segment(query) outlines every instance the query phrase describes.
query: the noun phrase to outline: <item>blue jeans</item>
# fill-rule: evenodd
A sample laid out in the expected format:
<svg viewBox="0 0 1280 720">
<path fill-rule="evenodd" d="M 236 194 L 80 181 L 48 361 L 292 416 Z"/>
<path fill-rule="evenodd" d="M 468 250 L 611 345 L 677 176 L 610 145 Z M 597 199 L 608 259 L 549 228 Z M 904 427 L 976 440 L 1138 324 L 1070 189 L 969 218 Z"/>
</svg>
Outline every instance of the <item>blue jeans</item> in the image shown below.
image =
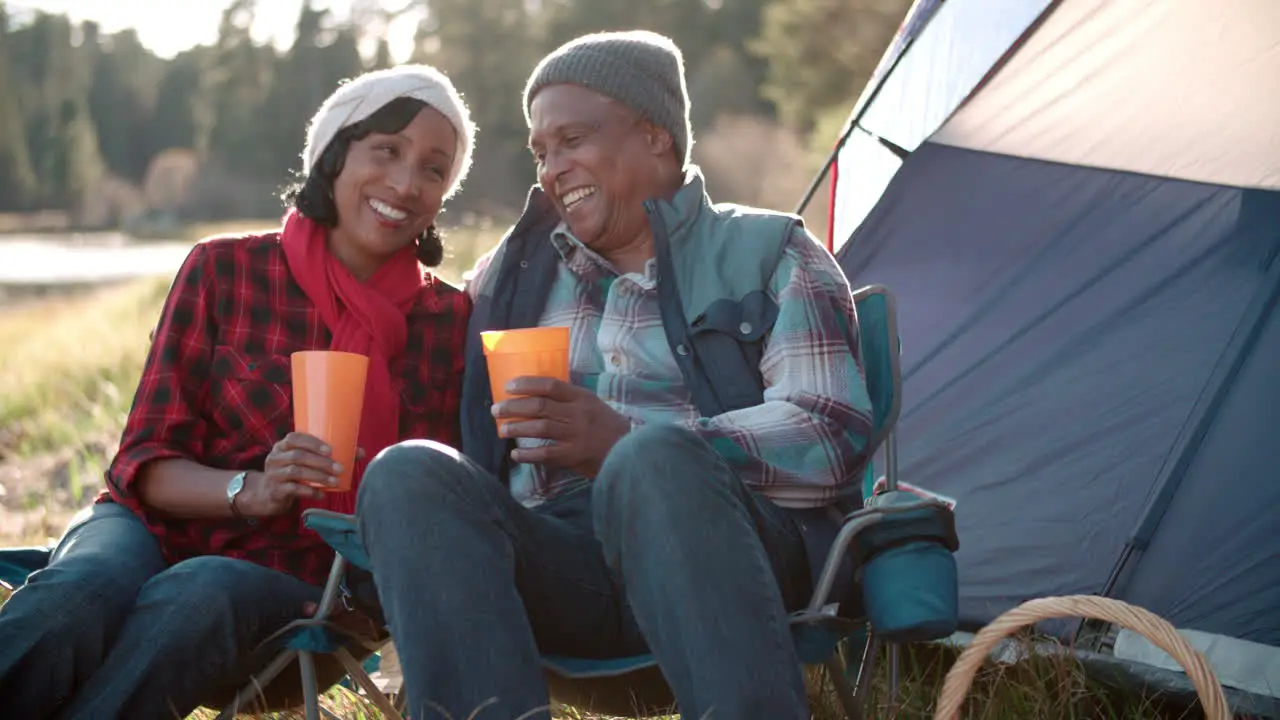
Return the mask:
<svg viewBox="0 0 1280 720">
<path fill-rule="evenodd" d="M 257 647 L 265 637 L 301 615 L 304 603 L 319 600 L 322 590 L 292 577 L 248 562 L 215 556 L 199 557 L 167 567 L 155 538 L 132 512 L 115 504 L 97 504 L 78 517 L 60 541 L 47 568 L 33 574 L 0 610 L 0 716 L 36 720 L 43 718 L 128 718 L 141 720 L 182 718 L 211 698 L 227 698 L 279 651 L 279 646 Z"/>
<path fill-rule="evenodd" d="M 787 624 L 786 612 L 804 605 L 812 585 L 801 533 L 786 511 L 750 491 L 707 443 L 693 433 L 671 425 L 635 430 L 616 445 L 594 483 L 531 510 L 519 505 L 499 481 L 450 448 L 427 441 L 406 442 L 384 451 L 368 468 L 358 497 L 359 533 L 374 565 L 374 579 L 400 656 L 413 719 L 467 717 L 478 708 L 477 720 L 551 717 L 539 653 L 601 658 L 653 653 L 686 718 L 797 720 L 810 717 L 802 675 Z"/>
</svg>

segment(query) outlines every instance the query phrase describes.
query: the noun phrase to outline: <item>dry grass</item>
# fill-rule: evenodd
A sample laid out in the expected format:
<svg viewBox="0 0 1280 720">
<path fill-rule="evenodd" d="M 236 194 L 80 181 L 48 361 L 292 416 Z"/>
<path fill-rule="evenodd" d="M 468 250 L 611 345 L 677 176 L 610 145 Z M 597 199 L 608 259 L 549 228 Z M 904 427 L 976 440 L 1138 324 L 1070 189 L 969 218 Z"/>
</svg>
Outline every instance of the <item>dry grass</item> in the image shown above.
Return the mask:
<svg viewBox="0 0 1280 720">
<path fill-rule="evenodd" d="M 1015 665 L 988 663 L 975 679 L 961 717 L 972 720 L 1143 720 L 1195 717 L 1191 712 L 1176 713 L 1152 700 L 1125 698 L 1112 689 L 1089 681 L 1080 665 L 1068 655 L 1023 654 L 1029 658 Z M 932 709 L 944 677 L 957 655 L 952 650 L 938 646 L 920 646 L 904 649 L 898 702 L 889 706 L 887 664 L 882 656 L 871 687 L 869 719 L 932 720 Z M 343 720 L 376 720 L 382 717 L 368 701 L 342 688 L 333 688 L 322 699 L 322 704 Z M 834 720 L 843 717 L 822 670 L 811 669 L 807 675 L 813 720 Z M 554 715 L 557 720 L 621 720 L 592 714 L 571 707 L 557 706 Z M 258 716 L 264 720 L 280 720 L 299 716 L 287 713 Z M 216 713 L 201 710 L 189 719 L 211 720 Z M 674 720 L 674 715 L 654 720 Z"/>
<path fill-rule="evenodd" d="M 168 279 L 158 278 L 112 287 L 76 297 L 57 299 L 0 314 L 0 446 L 6 454 L 23 457 L 84 444 L 89 437 L 120 430 L 145 354 L 149 335 L 168 287 Z"/>
</svg>

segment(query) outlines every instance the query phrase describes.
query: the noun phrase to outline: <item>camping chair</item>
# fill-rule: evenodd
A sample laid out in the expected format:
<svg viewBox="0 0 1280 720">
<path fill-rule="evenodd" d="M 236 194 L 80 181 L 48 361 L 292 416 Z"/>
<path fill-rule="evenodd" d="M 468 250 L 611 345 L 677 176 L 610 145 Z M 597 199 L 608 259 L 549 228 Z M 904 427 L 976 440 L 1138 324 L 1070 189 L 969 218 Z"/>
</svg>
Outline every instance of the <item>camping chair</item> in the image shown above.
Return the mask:
<svg viewBox="0 0 1280 720">
<path fill-rule="evenodd" d="M 346 549 L 354 555 L 337 555 L 332 565 L 321 600 L 313 617 L 293 621 L 262 642 L 285 638 L 285 647 L 266 667 L 250 679 L 218 716 L 217 720 L 231 720 L 245 710 L 268 711 L 296 708 L 299 703 L 291 694 L 287 695 L 280 690 L 291 690 L 290 685 L 275 682 L 295 659 L 298 663 L 301 679 L 302 703 L 306 720 L 320 720 L 322 710 L 318 697 L 328 688 L 321 688 L 318 682 L 317 663 L 337 661 L 346 672 L 346 678 L 338 684 L 354 690 L 363 690 L 369 700 L 387 720 L 400 720 L 399 708 L 376 685 L 370 675 L 373 665 L 357 658 L 352 649 L 376 661 L 376 653 L 389 642 L 389 637 L 371 638 L 359 636 L 331 621 L 339 602 L 346 603 L 346 586 L 347 560 L 368 566 L 362 550 Z M 305 525 L 328 539 L 322 526 L 326 519 L 307 510 L 304 514 Z"/>
<path fill-rule="evenodd" d="M 951 635 L 957 622 L 957 584 L 953 552 L 958 548 L 951 509 L 938 501 L 917 499 L 897 491 L 897 460 L 893 429 L 900 411 L 901 383 L 894 301 L 887 288 L 870 285 L 854 293 L 861 331 L 860 340 L 868 388 L 874 409 L 873 432 L 867 451 L 868 459 L 883 445 L 886 457 L 886 490 L 864 501 L 867 506 L 846 515 L 820 575 L 809 605 L 789 618 L 801 663 L 825 666 L 846 716 L 853 720 L 864 717 L 859 702 L 864 700 L 880 642 L 890 644 L 890 660 L 896 665 L 896 643 L 931 640 Z M 669 713 L 675 701 L 652 655 L 600 660 L 547 655 L 542 660 L 552 698 L 585 710 L 612 715 L 655 715 Z M 368 570 L 371 563 L 360 542 L 353 517 L 313 508 L 304 514 L 306 525 L 320 534 L 339 554 L 326 596 L 333 594 L 343 559 Z M 840 567 L 849 552 L 862 578 L 862 603 L 848 603 L 831 596 Z M 845 657 L 852 640 L 863 640 L 862 657 L 855 668 Z M 849 618 L 828 606 L 833 599 L 841 606 L 866 605 L 865 612 Z M 873 475 L 869 466 L 864 481 L 869 494 Z M 896 686 L 896 666 L 890 675 Z"/>
<path fill-rule="evenodd" d="M 340 663 L 351 683 L 345 680 L 340 684 L 357 686 L 365 690 L 374 705 L 385 711 L 389 709 L 388 718 L 396 718 L 390 702 L 377 688 L 368 673 L 368 669 L 358 661 L 349 648 L 354 647 L 370 655 L 382 647 L 386 641 L 354 637 L 348 632 L 328 622 L 336 606 L 345 566 L 340 557 L 333 565 L 325 593 L 314 616 L 290 624 L 270 638 L 285 638 L 285 649 L 238 693 L 218 718 L 229 720 L 239 711 L 251 709 L 265 712 L 290 710 L 304 704 L 308 720 L 320 720 L 318 698 L 323 689 L 317 686 L 316 663 Z M 0 548 L 0 585 L 11 591 L 20 588 L 31 574 L 47 566 L 53 551 L 51 547 Z M 296 686 L 288 682 L 273 682 L 296 658 L 301 671 L 301 697 Z"/>
<path fill-rule="evenodd" d="M 17 547 L 0 549 L 0 585 L 6 589 L 12 591 L 23 585 L 29 575 L 47 566 L 53 551 L 53 547 L 34 546 L 32 547 Z"/>
</svg>

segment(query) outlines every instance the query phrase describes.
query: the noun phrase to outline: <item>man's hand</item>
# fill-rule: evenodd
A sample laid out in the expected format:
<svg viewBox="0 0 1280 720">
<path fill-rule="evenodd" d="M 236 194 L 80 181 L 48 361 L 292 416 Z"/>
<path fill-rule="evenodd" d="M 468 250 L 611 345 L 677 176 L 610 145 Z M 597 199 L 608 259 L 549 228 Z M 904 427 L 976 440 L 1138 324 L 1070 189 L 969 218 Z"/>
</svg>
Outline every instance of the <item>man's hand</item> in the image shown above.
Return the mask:
<svg viewBox="0 0 1280 720">
<path fill-rule="evenodd" d="M 508 392 L 517 396 L 494 405 L 491 412 L 498 420 L 511 419 L 499 431 L 501 436 L 507 438 L 528 438 L 550 440 L 553 444 L 531 448 L 516 448 L 512 453 L 513 461 L 567 468 L 588 478 L 596 477 L 607 455 L 620 438 L 632 429 L 629 420 L 614 410 L 593 392 L 556 379 L 541 377 L 522 377 L 512 380 L 507 387 Z"/>
</svg>

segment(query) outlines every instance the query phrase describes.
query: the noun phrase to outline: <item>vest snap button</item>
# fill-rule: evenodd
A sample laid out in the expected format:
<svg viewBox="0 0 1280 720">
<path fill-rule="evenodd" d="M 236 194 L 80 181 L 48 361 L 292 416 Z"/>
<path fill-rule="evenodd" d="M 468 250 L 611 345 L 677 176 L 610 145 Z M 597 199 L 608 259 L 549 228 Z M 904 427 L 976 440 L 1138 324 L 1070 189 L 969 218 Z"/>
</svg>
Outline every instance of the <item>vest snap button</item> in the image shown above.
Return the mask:
<svg viewBox="0 0 1280 720">
<path fill-rule="evenodd" d="M 679 344 L 676 348 L 677 353 L 683 356 L 687 356 L 689 353 L 687 347 L 683 344 Z"/>
<path fill-rule="evenodd" d="M 750 334 L 752 330 L 752 326 L 748 323 L 745 322 L 740 325 L 739 329 L 742 334 L 746 335 Z"/>
<path fill-rule="evenodd" d="M 520 267 L 523 269 L 527 269 L 528 265 L 527 261 L 522 260 L 521 262 L 520 260 Z"/>
</svg>

